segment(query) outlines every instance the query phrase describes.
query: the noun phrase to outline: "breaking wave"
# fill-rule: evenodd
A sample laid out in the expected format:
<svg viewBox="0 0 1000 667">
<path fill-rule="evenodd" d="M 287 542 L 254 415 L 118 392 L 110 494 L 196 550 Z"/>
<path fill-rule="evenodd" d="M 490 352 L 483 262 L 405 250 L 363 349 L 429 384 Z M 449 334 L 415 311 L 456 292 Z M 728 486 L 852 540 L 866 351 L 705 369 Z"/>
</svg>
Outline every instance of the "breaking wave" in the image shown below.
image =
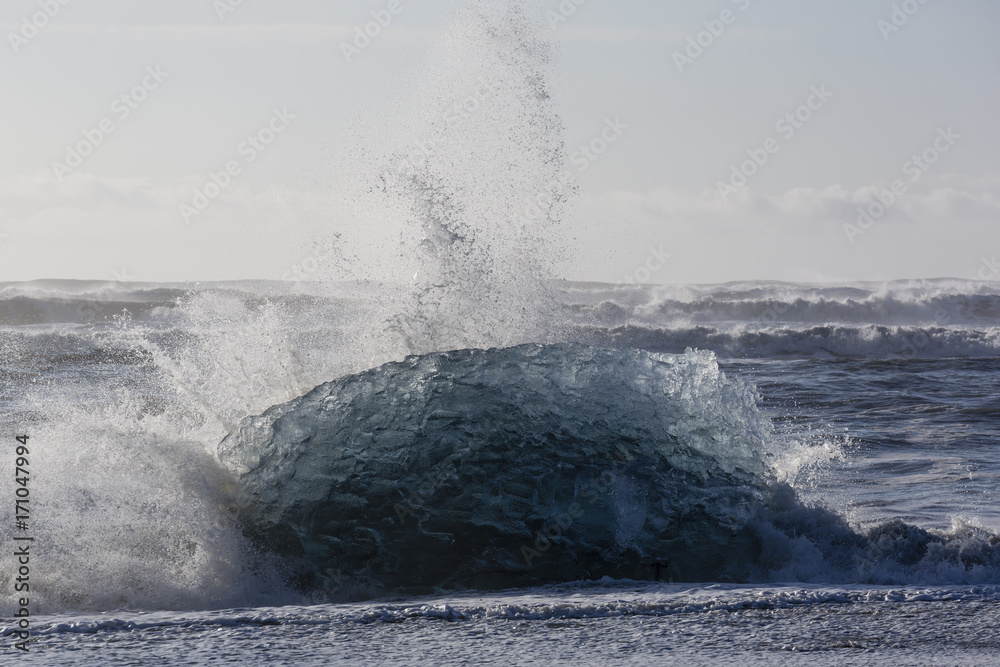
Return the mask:
<svg viewBox="0 0 1000 667">
<path fill-rule="evenodd" d="M 660 328 L 632 325 L 624 325 L 611 328 L 584 326 L 577 328 L 578 339 L 597 345 L 641 348 L 655 351 L 678 352 L 690 347 L 712 350 L 721 357 L 762 359 L 792 357 L 891 359 L 921 358 L 926 359 L 962 357 L 969 358 L 1000 358 L 1000 327 L 992 327 L 984 330 L 937 327 L 889 326 L 872 324 L 859 326 L 820 325 L 803 328 L 787 327 L 755 326 L 751 323 L 736 325 L 724 329 L 707 326 L 692 328 Z"/>
<path fill-rule="evenodd" d="M 481 319 L 473 313 L 496 294 L 455 295 L 441 286 L 472 283 L 473 267 L 460 270 L 447 264 L 446 272 L 462 274 L 431 286 L 416 285 L 416 303 L 399 303 L 406 317 L 397 316 L 392 326 L 404 335 L 414 353 L 453 348 L 514 344 L 524 338 L 547 341 L 570 340 L 602 347 L 635 347 L 660 352 L 681 353 L 688 347 L 711 350 L 723 358 L 832 357 L 888 359 L 965 357 L 970 358 L 1000 358 L 1000 292 L 995 284 L 954 280 L 904 281 L 875 286 L 827 287 L 756 282 L 733 285 L 665 287 L 559 283 L 559 289 L 545 296 L 538 278 L 522 290 L 508 277 L 503 299 L 511 302 L 498 310 L 505 320 Z M 35 283 L 0 285 L 0 338 L 80 331 L 82 327 L 105 326 L 122 318 L 160 328 L 183 323 L 183 307 L 194 297 L 191 286 L 73 281 L 39 281 Z M 217 298 L 237 302 L 248 312 L 271 304 L 302 316 L 325 321 L 340 320 L 346 311 L 364 316 L 387 299 L 373 295 L 394 291 L 388 286 L 344 284 L 310 293 L 305 284 L 258 281 L 199 286 L 199 292 L 211 291 Z M 510 304 L 535 303 L 530 318 L 524 309 Z M 465 302 L 464 311 L 441 299 Z M 435 250 L 444 256 L 456 249 L 449 247 Z"/>
<path fill-rule="evenodd" d="M 414 357 L 319 386 L 304 396 L 246 420 L 220 444 L 219 459 L 239 478 L 242 517 L 254 539 L 295 562 L 299 586 L 345 597 L 462 588 L 491 589 L 606 577 L 670 581 L 877 583 L 1000 583 L 1000 538 L 984 529 L 962 524 L 949 533 L 929 531 L 895 520 L 860 532 L 830 510 L 803 504 L 789 486 L 778 482 L 768 459 L 775 441 L 752 388 L 721 373 L 712 354 L 689 351 L 677 356 L 563 344 L 440 353 Z"/>
</svg>

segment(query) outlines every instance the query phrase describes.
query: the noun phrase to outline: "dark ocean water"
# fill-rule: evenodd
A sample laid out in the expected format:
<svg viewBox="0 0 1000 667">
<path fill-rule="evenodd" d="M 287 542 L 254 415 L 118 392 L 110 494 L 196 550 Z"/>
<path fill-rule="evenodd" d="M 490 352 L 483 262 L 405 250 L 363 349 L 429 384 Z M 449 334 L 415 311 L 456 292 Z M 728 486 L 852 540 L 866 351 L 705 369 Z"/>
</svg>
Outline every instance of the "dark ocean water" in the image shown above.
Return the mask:
<svg viewBox="0 0 1000 667">
<path fill-rule="evenodd" d="M 998 651 L 1000 419 L 1000 302 L 997 285 L 945 280 L 837 287 L 762 283 L 661 288 L 559 283 L 549 332 L 506 343 L 575 343 L 578 348 L 632 350 L 667 362 L 680 389 L 668 400 L 703 421 L 689 433 L 754 431 L 758 463 L 734 457 L 716 437 L 704 460 L 728 470 L 766 469 L 760 489 L 792 487 L 797 499 L 772 500 L 766 515 L 739 515 L 755 532 L 744 575 L 697 579 L 691 570 L 659 571 L 660 583 L 615 578 L 496 591 L 440 592 L 429 597 L 382 590 L 370 601 L 350 572 L 335 574 L 323 590 L 290 586 L 283 555 L 259 548 L 236 525 L 241 481 L 218 458 L 218 443 L 245 419 L 332 380 L 403 359 L 398 332 L 386 326 L 386 313 L 399 312 L 396 289 L 373 285 L 312 286 L 269 283 L 154 285 L 54 282 L 0 285 L 0 436 L 30 435 L 33 658 L 64 664 L 175 658 L 178 650 L 197 664 L 222 650 L 234 662 L 500 661 L 635 664 L 794 661 L 801 650 L 815 663 L 895 660 L 903 664 L 989 664 Z M 657 513 L 617 490 L 610 498 L 619 542 L 623 525 L 632 526 L 622 553 L 636 549 Z M 587 365 L 572 355 L 539 362 L 559 388 L 561 375 Z M 612 378 L 645 378 L 627 357 L 600 357 Z M 0 558 L 0 582 L 11 591 L 16 563 Z M 729 382 L 754 398 L 748 407 L 719 388 Z M 17 535 L 12 512 L 0 530 L 5 545 Z M 687 347 L 714 352 L 677 367 Z M 638 479 L 609 459 L 615 480 Z M 6 619 L 17 609 L 10 594 L 2 600 Z M 415 507 L 430 517 L 438 498 Z M 386 481 L 405 488 L 405 477 Z"/>
</svg>

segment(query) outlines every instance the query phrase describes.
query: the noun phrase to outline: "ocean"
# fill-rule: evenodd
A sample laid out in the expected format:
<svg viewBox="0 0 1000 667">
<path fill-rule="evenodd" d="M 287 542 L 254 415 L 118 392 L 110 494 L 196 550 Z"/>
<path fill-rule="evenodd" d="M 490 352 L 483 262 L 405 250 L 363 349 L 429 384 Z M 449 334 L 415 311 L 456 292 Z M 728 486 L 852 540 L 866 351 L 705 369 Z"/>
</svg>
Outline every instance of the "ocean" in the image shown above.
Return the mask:
<svg viewBox="0 0 1000 667">
<path fill-rule="evenodd" d="M 403 286 L 357 282 L 240 282 L 161 284 L 58 280 L 0 284 L 0 421 L 8 508 L 0 525 L 0 614 L 6 659 L 45 664 L 483 664 L 815 664 L 988 665 L 1000 654 L 1000 447 L 1000 284 L 949 279 L 830 285 L 748 282 L 719 285 L 647 286 L 552 281 L 532 287 L 542 318 L 500 332 L 494 321 L 452 327 L 439 315 L 420 324 L 413 307 L 427 311 L 428 293 Z M 14 550 L 29 542 L 28 592 L 14 594 L 21 568 Z M 21 595 L 28 597 L 28 655 L 18 650 Z"/>
<path fill-rule="evenodd" d="M 162 283 L 55 280 L 0 283 L 0 545 L 0 636 L 6 664 L 512 664 L 637 665 L 799 664 L 992 665 L 1000 653 L 1000 390 L 1000 283 L 954 279 L 838 284 L 751 281 L 714 285 L 641 285 L 568 282 L 562 276 L 591 276 L 570 239 L 589 236 L 571 205 L 586 182 L 559 113 L 559 44 L 539 5 L 530 17 L 521 2 L 471 2 L 434 38 L 417 71 L 393 80 L 346 137 L 327 194 L 356 219 L 303 215 L 270 260 L 294 254 L 294 240 L 322 235 L 280 280 Z M 607 151 L 623 130 L 608 99 L 610 117 L 593 122 Z M 138 262 L 125 239 L 101 238 L 111 256 Z M 281 276 L 245 257 L 246 276 Z M 248 237 L 272 222 L 263 213 L 245 224 Z M 638 235 L 629 222 L 610 215 L 601 223 Z M 178 271 L 215 271 L 178 256 Z M 675 238 L 664 224 L 649 240 Z"/>
</svg>

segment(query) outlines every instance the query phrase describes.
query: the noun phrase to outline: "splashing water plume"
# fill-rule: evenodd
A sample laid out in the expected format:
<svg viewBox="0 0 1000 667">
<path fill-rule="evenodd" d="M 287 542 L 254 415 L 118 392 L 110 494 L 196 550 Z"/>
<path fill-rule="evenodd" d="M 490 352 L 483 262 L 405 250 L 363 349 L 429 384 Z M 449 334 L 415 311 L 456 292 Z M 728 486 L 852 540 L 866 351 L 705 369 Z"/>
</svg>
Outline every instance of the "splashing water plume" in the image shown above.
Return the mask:
<svg viewBox="0 0 1000 667">
<path fill-rule="evenodd" d="M 125 285 L 100 286 L 90 298 L 100 305 L 96 323 L 70 313 L 68 330 L 60 335 L 40 334 L 22 344 L 5 341 L 4 346 L 24 358 L 73 340 L 82 352 L 63 361 L 74 366 L 64 385 L 50 381 L 28 393 L 21 402 L 29 407 L 38 469 L 47 471 L 37 482 L 37 529 L 50 537 L 38 551 L 47 564 L 32 583 L 38 609 L 197 608 L 303 599 L 284 590 L 282 565 L 247 542 L 232 515 L 234 483 L 215 458 L 215 445 L 244 417 L 300 395 L 321 382 L 414 352 L 509 344 L 546 337 L 548 293 L 538 225 L 557 223 L 566 187 L 539 192 L 539 184 L 552 183 L 563 156 L 559 124 L 546 83 L 555 54 L 552 36 L 529 20 L 520 4 L 474 2 L 461 9 L 436 46 L 426 78 L 419 83 L 415 119 L 420 144 L 433 150 L 418 162 L 401 150 L 386 161 L 384 195 L 406 203 L 410 220 L 403 253 L 418 259 L 418 273 L 406 292 L 315 299 L 299 294 L 276 294 L 250 283 L 157 293 L 157 305 L 109 323 L 105 311 L 121 312 L 113 294 L 128 291 Z M 13 577 L 6 560 L 0 566 L 0 582 Z"/>
<path fill-rule="evenodd" d="M 553 301 L 546 286 L 547 272 L 542 256 L 544 227 L 557 226 L 569 187 L 557 177 L 566 154 L 561 139 L 562 127 L 547 84 L 553 66 L 555 46 L 550 32 L 529 20 L 523 8 L 515 3 L 475 3 L 461 11 L 431 57 L 430 73 L 420 85 L 419 115 L 413 148 L 394 154 L 385 177 L 386 189 L 409 204 L 410 220 L 408 248 L 419 247 L 420 264 L 411 286 L 413 291 L 404 311 L 392 319 L 392 327 L 403 336 L 409 354 L 474 347 L 506 346 L 550 336 Z"/>
</svg>

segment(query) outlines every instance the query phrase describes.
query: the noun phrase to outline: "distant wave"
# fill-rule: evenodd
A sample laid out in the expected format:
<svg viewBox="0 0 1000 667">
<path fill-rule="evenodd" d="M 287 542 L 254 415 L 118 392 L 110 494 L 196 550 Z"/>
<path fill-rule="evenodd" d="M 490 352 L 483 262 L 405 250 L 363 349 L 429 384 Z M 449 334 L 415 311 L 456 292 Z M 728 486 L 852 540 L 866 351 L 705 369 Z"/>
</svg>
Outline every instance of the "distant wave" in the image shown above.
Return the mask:
<svg viewBox="0 0 1000 667">
<path fill-rule="evenodd" d="M 721 356 L 740 358 L 807 357 L 935 358 L 940 357 L 1000 357 L 1000 284 L 944 279 L 841 286 L 818 286 L 783 283 L 735 283 L 723 285 L 665 287 L 589 286 L 563 288 L 568 318 L 577 339 L 591 344 L 633 347 L 676 354 L 689 347 L 714 351 Z"/>
<path fill-rule="evenodd" d="M 83 324 L 112 321 L 114 317 L 126 312 L 139 319 L 149 318 L 159 309 L 171 306 L 175 301 L 189 291 L 181 287 L 168 286 L 125 284 L 108 281 L 43 280 L 26 283 L 0 283 L 0 327 L 64 324 Z"/>
<path fill-rule="evenodd" d="M 89 281 L 38 281 L 30 283 L 0 283 L 0 327 L 27 327 L 43 325 L 99 325 L 113 323 L 116 318 L 125 316 L 134 321 L 161 325 L 173 323 L 174 312 L 188 300 L 198 295 L 208 294 L 237 301 L 250 308 L 269 302 L 278 302 L 289 305 L 289 312 L 316 307 L 339 307 L 345 296 L 311 296 L 308 284 L 271 281 L 252 281 L 176 284 L 128 283 Z M 356 286 L 342 286 L 341 290 L 353 296 L 363 295 L 363 289 Z"/>
<path fill-rule="evenodd" d="M 782 325 L 879 324 L 889 326 L 1000 326 L 1000 284 L 956 281 L 905 281 L 878 285 L 825 287 L 776 283 L 757 283 L 730 285 L 661 287 L 654 286 L 610 288 L 594 285 L 588 290 L 565 290 L 566 300 L 579 320 L 610 326 L 625 324 L 641 324 L 665 326 L 687 326 L 741 323 L 749 328 Z"/>
<path fill-rule="evenodd" d="M 658 328 L 634 325 L 622 325 L 611 328 L 580 327 L 577 333 L 579 339 L 595 345 L 634 347 L 655 351 L 677 353 L 689 348 L 712 350 L 721 357 L 733 358 L 812 357 L 836 357 L 889 359 L 958 357 L 989 358 L 1000 356 L 1000 326 L 985 329 L 871 325 L 854 326 L 842 325 L 826 325 L 801 328 L 782 326 L 756 328 L 740 325 L 726 329 L 709 326 L 690 328 Z"/>
<path fill-rule="evenodd" d="M 600 346 L 636 347 L 654 351 L 680 353 L 688 347 L 711 350 L 724 357 L 759 358 L 790 356 L 869 357 L 881 358 L 1000 357 L 1000 284 L 951 280 L 829 286 L 798 285 L 783 283 L 741 283 L 701 286 L 620 286 L 590 283 L 556 283 L 553 290 L 558 300 L 548 321 L 552 341 L 576 341 Z M 304 283 L 253 281 L 181 285 L 80 281 L 39 281 L 32 283 L 0 283 L 0 331 L 26 327 L 107 326 L 123 316 L 159 328 L 174 325 L 185 300 L 209 293 L 254 310 L 264 303 L 282 304 L 293 330 L 337 320 L 349 312 L 360 320 L 397 296 L 395 287 L 358 283 L 319 287 Z M 389 326 L 386 322 L 372 321 L 373 326 Z"/>
</svg>

